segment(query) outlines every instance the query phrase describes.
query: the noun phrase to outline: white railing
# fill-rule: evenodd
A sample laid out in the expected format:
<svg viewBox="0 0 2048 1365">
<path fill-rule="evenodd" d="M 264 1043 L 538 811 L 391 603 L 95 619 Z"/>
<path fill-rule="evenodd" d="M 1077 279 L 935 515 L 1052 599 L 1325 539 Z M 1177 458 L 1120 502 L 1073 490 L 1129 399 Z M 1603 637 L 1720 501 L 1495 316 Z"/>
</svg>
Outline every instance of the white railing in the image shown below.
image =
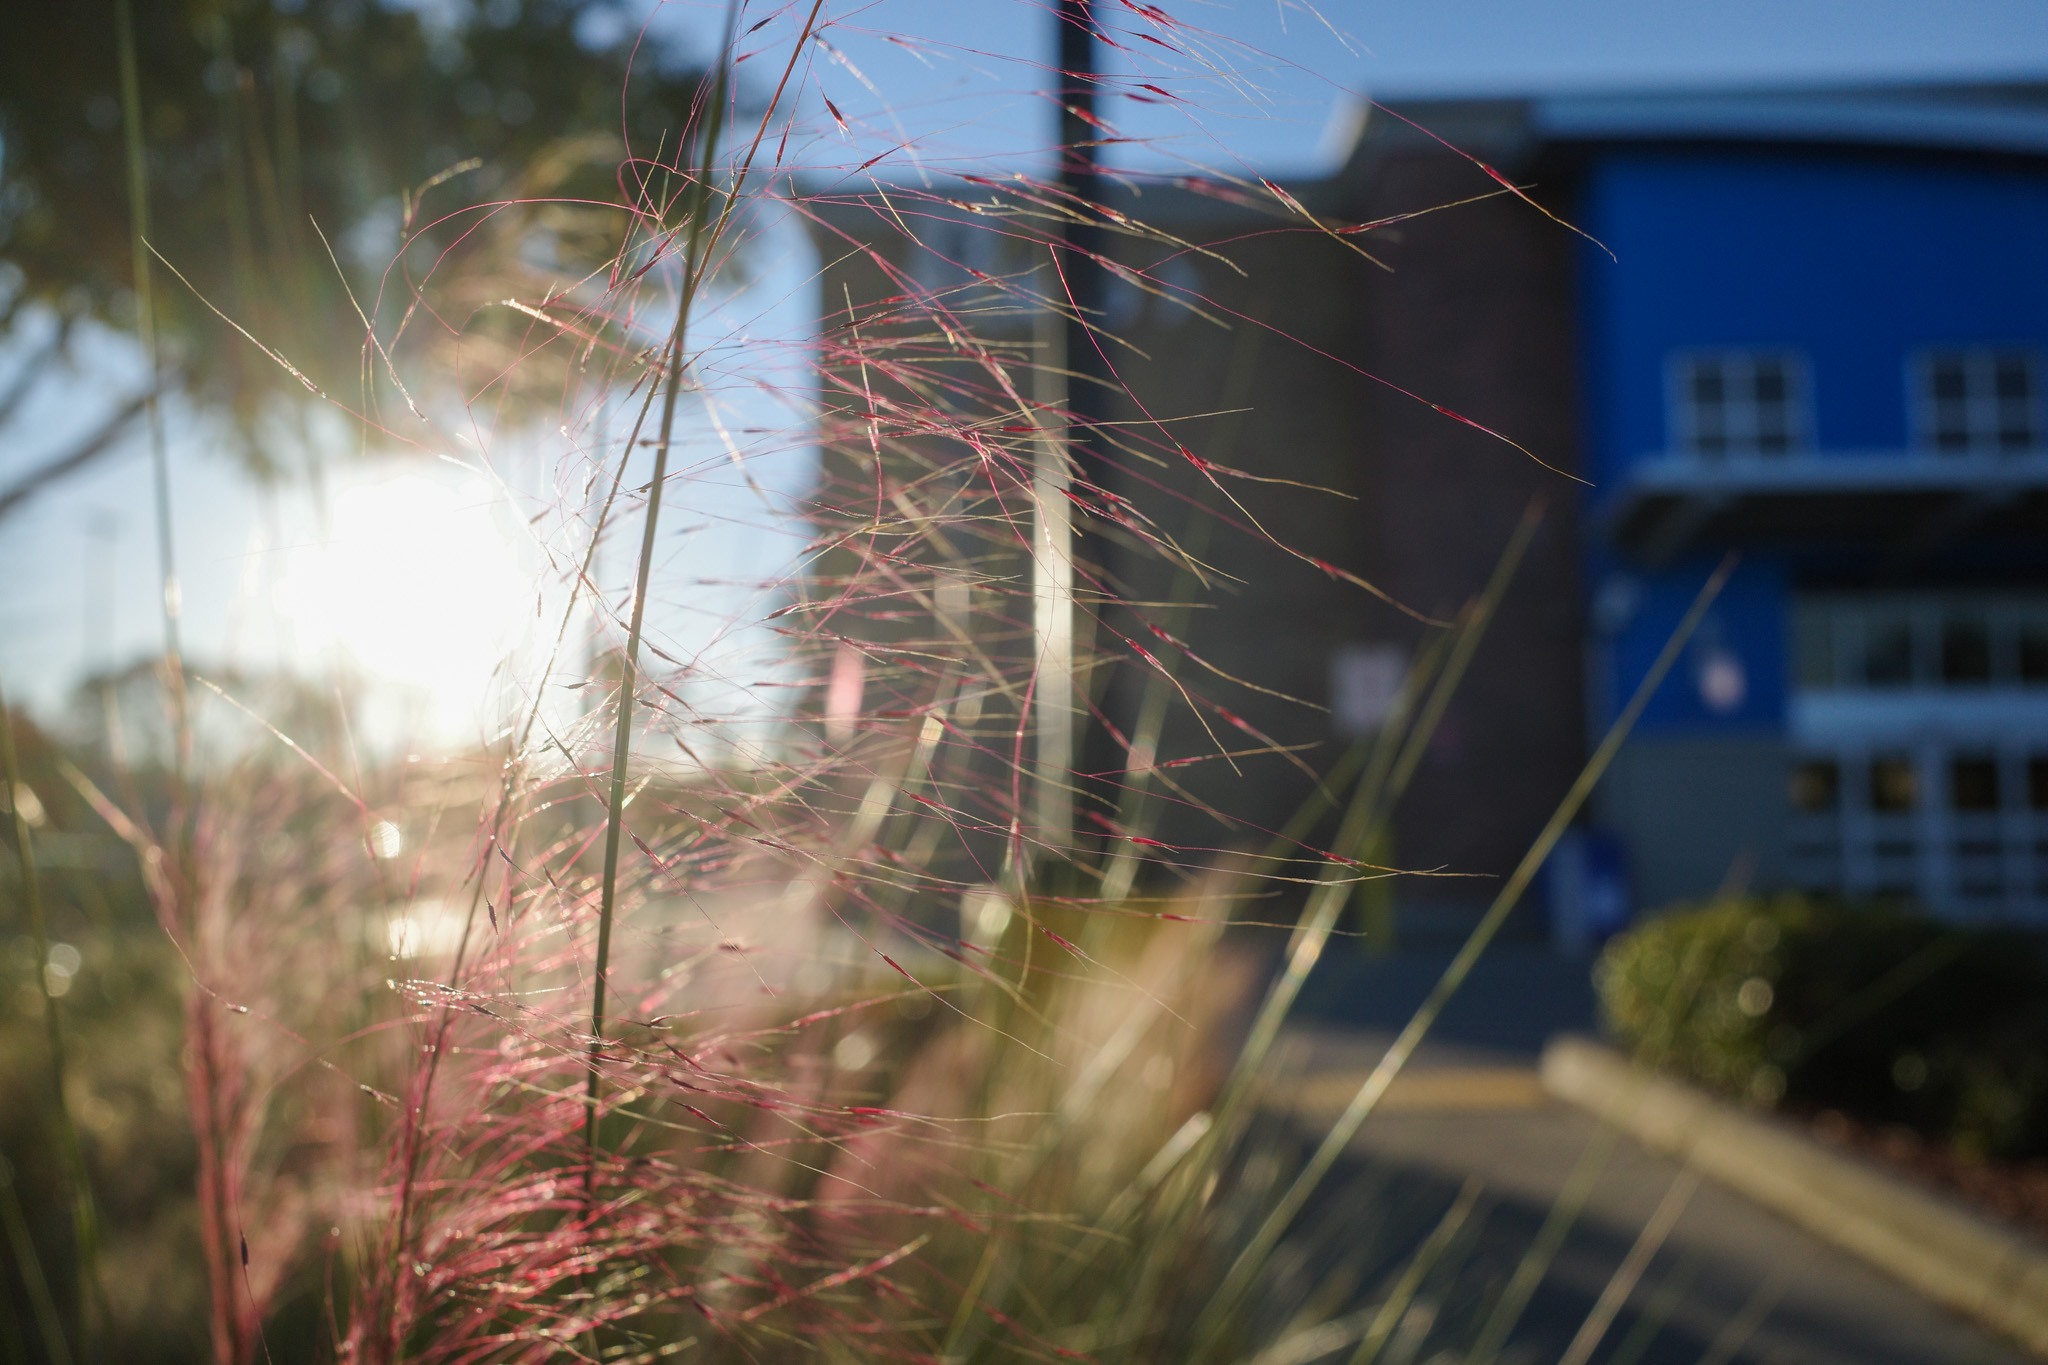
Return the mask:
<svg viewBox="0 0 2048 1365">
<path fill-rule="evenodd" d="M 1683 451 L 1648 452 L 1624 468 L 1615 482 L 1646 490 L 1712 492 L 1732 486 L 1792 492 L 1862 491 L 1892 489 L 2024 488 L 2048 484 L 2048 447 L 2013 453 L 1982 452 L 1942 453 L 1920 449 L 1876 450 L 1808 450 L 1776 455 L 1754 454 L 1705 455 Z"/>
</svg>

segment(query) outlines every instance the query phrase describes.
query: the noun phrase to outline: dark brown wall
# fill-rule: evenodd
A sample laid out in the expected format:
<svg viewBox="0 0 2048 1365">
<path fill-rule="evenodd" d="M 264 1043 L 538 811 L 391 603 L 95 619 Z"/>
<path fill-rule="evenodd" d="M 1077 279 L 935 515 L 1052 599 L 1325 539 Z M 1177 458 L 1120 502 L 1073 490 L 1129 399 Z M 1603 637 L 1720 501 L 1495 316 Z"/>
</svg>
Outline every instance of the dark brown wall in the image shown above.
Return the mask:
<svg viewBox="0 0 2048 1365">
<path fill-rule="evenodd" d="M 1361 451 L 1373 488 L 1365 526 L 1387 589 L 1413 605 L 1443 612 L 1482 583 L 1514 523 L 1534 499 L 1547 510 L 1541 530 L 1402 809 L 1398 853 L 1409 864 L 1505 875 L 1519 859 L 1584 760 L 1578 484 L 1536 462 L 1570 473 L 1579 465 L 1570 239 L 1563 229 L 1516 199 L 1501 197 L 1413 220 L 1386 256 L 1396 273 L 1371 277 L 1364 294 L 1356 361 L 1379 375 L 1516 441 L 1526 454 L 1383 388 L 1366 396 Z M 1364 213 L 1372 218 L 1416 204 L 1449 202 L 1481 190 L 1477 168 L 1439 153 L 1387 157 L 1370 183 Z"/>
<path fill-rule="evenodd" d="M 1155 357 L 1124 372 L 1153 414 L 1197 412 L 1223 406 L 1232 364 L 1256 351 L 1249 418 L 1192 423 L 1183 438 L 1198 454 L 1257 473 L 1322 485 L 1349 497 L 1225 481 L 1275 539 L 1365 577 L 1417 612 L 1447 618 L 1483 585 L 1514 526 L 1534 498 L 1546 501 L 1547 518 L 1406 799 L 1397 824 L 1396 857 L 1403 865 L 1501 876 L 1511 869 L 1583 761 L 1576 484 L 1538 461 L 1569 471 L 1578 463 L 1569 236 L 1527 204 L 1505 197 L 1447 209 L 1357 239 L 1386 269 L 1312 230 L 1215 244 L 1245 275 L 1200 261 L 1203 290 L 1223 305 L 1267 319 L 1275 330 L 1253 343 L 1197 322 L 1141 328 L 1133 338 Z M 1245 532 L 1218 530 L 1211 556 L 1243 583 L 1213 596 L 1192 630 L 1195 649 L 1223 670 L 1316 703 L 1327 703 L 1330 652 L 1341 643 L 1391 641 L 1416 646 L 1425 629 L 1393 608 Z M 1492 188 L 1477 167 L 1439 151 L 1369 157 L 1330 208 L 1360 222 L 1451 203 Z M 1307 779 L 1282 760 L 1244 760 L 1237 774 L 1214 762 L 1182 771 L 1189 785 L 1218 806 L 1277 828 L 1309 793 Z M 1196 673 L 1208 693 L 1284 743 L 1318 743 L 1309 761 L 1322 768 L 1343 750 L 1326 717 Z M 1405 898 L 1467 904 L 1491 895 L 1492 883 L 1430 879 L 1403 884 Z M 1187 815 L 1165 836 L 1176 842 L 1223 843 L 1212 823 Z M 1510 437 L 1530 454 L 1434 410 L 1423 398 Z M 1192 752 L 1207 739 L 1185 723 L 1173 731 L 1173 745 Z"/>
<path fill-rule="evenodd" d="M 1126 441 L 1143 449 L 1114 456 L 1113 484 L 1166 533 L 1184 539 L 1195 522 L 1188 499 L 1239 524 L 1215 524 L 1203 555 L 1227 577 L 1202 594 L 1187 634 L 1195 651 L 1221 671 L 1317 705 L 1285 702 L 1182 662 L 1184 680 L 1321 769 L 1345 749 L 1325 713 L 1332 650 L 1345 643 L 1420 643 L 1427 627 L 1300 558 L 1318 558 L 1367 578 L 1416 611 L 1446 619 L 1479 590 L 1531 500 L 1547 502 L 1547 518 L 1403 806 L 1394 855 L 1402 865 L 1500 877 L 1517 861 L 1582 762 L 1581 618 L 1576 525 L 1579 486 L 1563 475 L 1578 464 L 1570 238 L 1565 229 L 1507 195 L 1448 208 L 1354 238 L 1380 265 L 1327 234 L 1191 197 L 1152 195 L 1122 207 L 1209 247 L 1161 274 L 1198 289 L 1230 323 L 1219 327 L 1152 300 L 1115 314 L 1134 350 L 1112 350 L 1119 377 L 1142 403 L 1118 405 Z M 1199 801 L 1242 819 L 1234 826 L 1182 805 L 1155 834 L 1169 842 L 1201 846 L 1257 845 L 1309 796 L 1311 780 L 1284 758 L 1263 755 L 1172 770 Z M 1441 150 L 1393 148 L 1359 157 L 1341 180 L 1312 188 L 1316 209 L 1333 220 L 1368 221 L 1454 203 L 1498 188 L 1476 166 Z M 1132 597 L 1157 603 L 1171 595 L 1172 573 L 1117 532 L 1092 539 Z M 1459 878 L 1404 881 L 1402 898 L 1457 907 L 1484 901 L 1496 883 Z M 1233 505 L 1173 451 L 1175 441 L 1216 463 L 1330 489 L 1324 492 L 1223 478 Z M 1102 701 L 1126 725 L 1144 684 L 1142 667 L 1127 663 L 1110 672 Z M 1167 730 L 1167 757 L 1209 751 L 1210 737 L 1183 712 Z M 879 275 L 856 264 L 826 274 L 828 300 L 850 279 L 856 302 L 884 291 Z M 1506 435 L 1530 453 L 1431 408 L 1432 402 Z M 1127 260 L 1154 267 L 1160 248 L 1129 242 Z M 1214 731 L 1237 748 L 1256 742 L 1212 716 Z M 1252 410 L 1241 416 L 1200 416 L 1240 402 Z"/>
</svg>

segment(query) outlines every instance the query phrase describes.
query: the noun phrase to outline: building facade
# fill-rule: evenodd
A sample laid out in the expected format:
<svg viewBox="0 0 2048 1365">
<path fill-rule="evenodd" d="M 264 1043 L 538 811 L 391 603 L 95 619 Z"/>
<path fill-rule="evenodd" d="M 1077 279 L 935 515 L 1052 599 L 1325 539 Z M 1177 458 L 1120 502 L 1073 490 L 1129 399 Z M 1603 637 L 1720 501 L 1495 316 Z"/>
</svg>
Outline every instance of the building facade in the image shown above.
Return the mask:
<svg viewBox="0 0 2048 1365">
<path fill-rule="evenodd" d="M 1480 588 L 1516 524 L 1538 504 L 1543 526 L 1400 810 L 1392 860 L 1449 874 L 1400 884 L 1407 918 L 1459 926 L 1516 863 L 1715 566 L 1736 552 L 1735 573 L 1604 782 L 1574 844 L 1577 873 L 1553 878 L 1555 917 L 1603 921 L 1739 883 L 1908 899 L 1950 916 L 2048 921 L 2048 91 L 1946 90 L 1421 102 L 1371 115 L 1341 172 L 1288 190 L 1325 225 L 1378 225 L 1341 235 L 1276 222 L 1239 198 L 1160 186 L 1121 191 L 1116 207 L 1170 229 L 1187 251 L 1131 238 L 1116 248 L 1127 264 L 1201 302 L 1218 326 L 1132 286 L 1111 295 L 1123 423 L 1170 416 L 1178 438 L 1216 462 L 1328 491 L 1246 483 L 1204 553 L 1221 585 L 1188 616 L 1187 641 L 1219 676 L 1256 680 L 1265 691 L 1207 682 L 1253 728 L 1322 768 L 1364 731 L 1433 628 L 1315 565 L 1336 565 L 1420 616 L 1449 617 Z M 912 243 L 893 233 L 901 211 L 850 195 L 829 223 L 827 292 L 853 315 L 914 279 L 938 290 L 1021 266 L 972 217 L 925 211 Z M 1185 768 L 1160 837 L 1194 849 L 1245 844 L 1283 823 L 1313 788 L 1300 763 L 1271 757 Z M 1211 489 L 1171 462 L 1127 474 L 1132 497 L 1219 507 Z M 1137 557 L 1113 566 L 1134 600 L 1168 601 L 1171 577 Z M 1095 700 L 1110 717 L 1135 711 L 1140 670 L 1106 671 Z M 847 239 L 884 242 L 904 274 L 888 281 L 843 250 Z M 1214 742 L 1191 718 L 1167 729 L 1162 754 L 1197 753 Z M 1211 811 L 1253 812 L 1238 827 Z"/>
<path fill-rule="evenodd" d="M 1533 104 L 1530 122 L 1575 163 L 1577 222 L 1599 245 L 1580 245 L 1577 289 L 1585 442 L 1590 714 L 1601 724 L 1636 683 L 1707 573 L 1731 549 L 1740 567 L 1609 779 L 1597 816 L 1621 838 L 1637 900 L 1646 905 L 1706 894 L 1726 879 L 1912 902 L 1954 917 L 2048 921 L 2048 459 L 2041 392 L 2048 331 L 2048 109 L 2039 92 L 1943 92 Z"/>
</svg>

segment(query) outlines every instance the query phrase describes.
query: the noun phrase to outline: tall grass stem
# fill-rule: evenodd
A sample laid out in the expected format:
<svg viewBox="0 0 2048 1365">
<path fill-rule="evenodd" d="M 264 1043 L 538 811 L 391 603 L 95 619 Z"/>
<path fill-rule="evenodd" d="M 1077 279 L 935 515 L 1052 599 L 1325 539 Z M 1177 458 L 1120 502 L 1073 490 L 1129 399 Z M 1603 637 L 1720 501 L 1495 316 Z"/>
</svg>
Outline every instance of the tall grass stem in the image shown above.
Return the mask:
<svg viewBox="0 0 2048 1365">
<path fill-rule="evenodd" d="M 1686 1166 L 1671 1185 L 1576 1334 L 1558 1365 L 1586 1365 L 1661 1246 L 1690 1202 L 1703 1177 L 1697 1167 Z"/>
<path fill-rule="evenodd" d="M 149 199 L 141 100 L 131 0 L 116 0 L 116 37 L 123 115 L 124 148 L 131 222 L 131 265 L 136 301 L 136 329 L 150 374 L 145 412 L 150 441 L 154 512 L 158 542 L 165 649 L 165 679 L 174 727 L 175 771 L 182 785 L 192 759 L 192 738 L 181 642 L 182 593 L 176 565 L 170 472 L 161 406 L 162 364 L 154 313 L 153 274 L 149 259 Z"/>
<path fill-rule="evenodd" d="M 1736 557 L 1729 555 L 1713 572 L 1587 763 L 1496 898 L 1410 1020 L 1323 1139 L 1315 1153 L 1236 1260 L 1214 1302 L 1224 1305 L 1234 1300 L 1251 1274 L 1262 1264 L 1394 1080 L 1497 933 L 1605 771 L 1733 572 Z"/>
<path fill-rule="evenodd" d="M 19 1274 L 30 1298 L 31 1308 L 51 1365 L 71 1365 L 72 1357 L 61 1318 L 53 1298 L 15 1188 L 14 1171 L 4 1157 L 0 1157 L 0 1221 L 4 1221 L 8 1242 Z"/>
<path fill-rule="evenodd" d="M 1483 1182 L 1476 1175 L 1467 1180 L 1456 1200 L 1424 1243 L 1415 1253 L 1372 1321 L 1359 1345 L 1347 1365 L 1374 1365 L 1431 1271 L 1448 1249 L 1475 1206 L 1483 1188 Z"/>
<path fill-rule="evenodd" d="M 34 972 L 41 1001 L 49 1058 L 50 1100 L 71 1196 L 71 1213 L 75 1243 L 76 1315 L 72 1337 L 87 1356 L 86 1305 L 89 1299 L 105 1309 L 99 1281 L 99 1230 L 97 1213 L 79 1132 L 67 1099 L 66 1050 L 57 994 L 49 988 L 50 944 L 30 823 L 21 798 L 26 788 L 21 779 L 13 733 L 13 717 L 4 697 L 0 695 L 0 766 L 4 771 L 22 892 L 35 961 Z"/>
<path fill-rule="evenodd" d="M 642 636 L 663 487 L 672 446 L 676 400 L 685 367 L 684 357 L 692 302 L 705 280 L 714 251 L 735 210 L 766 131 L 775 114 L 790 77 L 807 48 L 824 0 L 814 0 L 784 71 L 747 154 L 724 193 L 725 204 L 707 233 L 714 164 L 723 133 L 741 0 L 730 0 L 713 87 L 699 135 L 698 162 L 685 209 L 686 234 L 676 316 L 666 352 L 663 409 L 639 554 L 628 637 L 621 656 L 612 770 L 610 777 L 597 944 L 594 964 L 585 1123 L 586 1188 L 594 1194 L 596 1186 L 596 1145 L 610 947 L 617 905 L 617 877 L 623 826 L 637 660 Z"/>
<path fill-rule="evenodd" d="M 1370 855 L 1395 801 L 1404 790 L 1501 603 L 1541 520 L 1541 506 L 1532 505 L 1518 524 L 1480 596 L 1463 613 L 1460 626 L 1419 710 L 1411 710 L 1423 676 L 1419 671 L 1406 703 L 1390 718 L 1339 831 L 1333 851 L 1341 858 L 1361 861 Z M 1226 1114 L 1240 1106 L 1353 891 L 1355 867 L 1334 863 L 1326 866 L 1304 909 L 1302 923 L 1292 941 L 1286 967 L 1263 1002 L 1218 1112 Z"/>
</svg>

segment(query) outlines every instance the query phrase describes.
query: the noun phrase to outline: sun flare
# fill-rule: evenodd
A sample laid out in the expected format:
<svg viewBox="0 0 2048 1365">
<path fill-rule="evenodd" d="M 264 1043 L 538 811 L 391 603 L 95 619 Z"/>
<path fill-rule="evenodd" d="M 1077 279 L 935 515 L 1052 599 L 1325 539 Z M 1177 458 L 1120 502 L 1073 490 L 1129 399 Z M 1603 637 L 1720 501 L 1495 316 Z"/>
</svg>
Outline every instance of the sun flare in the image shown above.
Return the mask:
<svg viewBox="0 0 2048 1365">
<path fill-rule="evenodd" d="M 291 628 L 293 652 L 307 662 L 343 663 L 365 682 L 395 688 L 407 696 L 411 724 L 434 738 L 473 728 L 491 695 L 493 676 L 518 642 L 532 610 L 532 586 L 507 527 L 507 506 L 494 490 L 474 479 L 453 481 L 434 474 L 407 472 L 354 482 L 334 495 L 328 515 L 329 534 L 292 549 L 275 590 L 276 606 Z"/>
</svg>

